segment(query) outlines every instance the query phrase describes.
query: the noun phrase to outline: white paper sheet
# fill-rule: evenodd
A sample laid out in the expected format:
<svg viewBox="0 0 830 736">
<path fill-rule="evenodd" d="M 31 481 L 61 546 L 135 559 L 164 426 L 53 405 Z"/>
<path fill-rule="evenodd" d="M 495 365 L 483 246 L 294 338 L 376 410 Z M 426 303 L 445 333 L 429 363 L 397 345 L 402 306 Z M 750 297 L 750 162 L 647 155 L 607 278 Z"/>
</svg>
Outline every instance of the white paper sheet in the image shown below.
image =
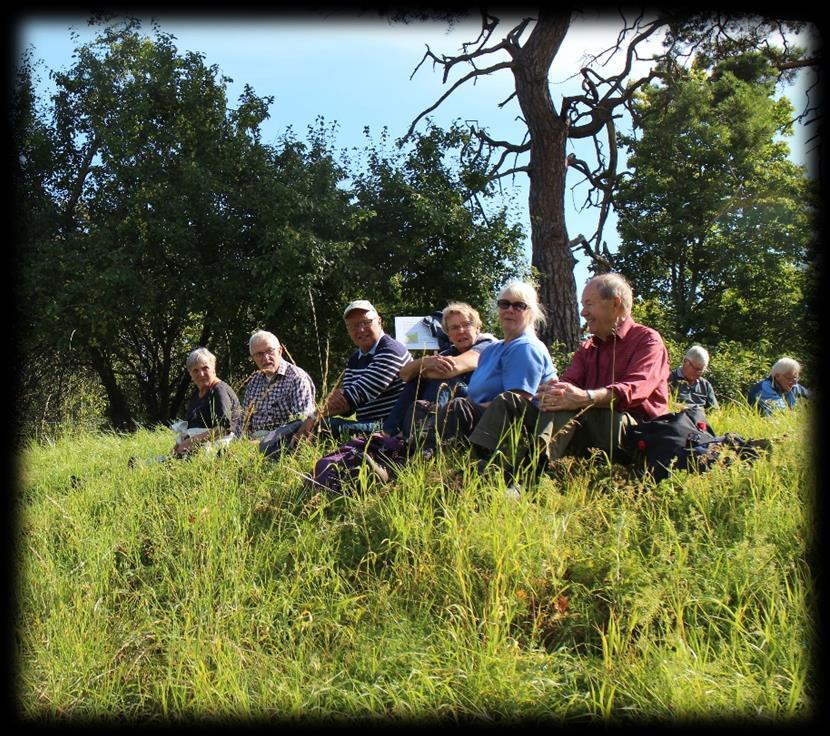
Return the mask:
<svg viewBox="0 0 830 736">
<path fill-rule="evenodd" d="M 423 323 L 424 316 L 404 316 L 400 317 L 395 317 L 395 338 L 410 350 L 439 350 L 439 345 L 438 340 L 431 332 L 428 326 Z"/>
</svg>

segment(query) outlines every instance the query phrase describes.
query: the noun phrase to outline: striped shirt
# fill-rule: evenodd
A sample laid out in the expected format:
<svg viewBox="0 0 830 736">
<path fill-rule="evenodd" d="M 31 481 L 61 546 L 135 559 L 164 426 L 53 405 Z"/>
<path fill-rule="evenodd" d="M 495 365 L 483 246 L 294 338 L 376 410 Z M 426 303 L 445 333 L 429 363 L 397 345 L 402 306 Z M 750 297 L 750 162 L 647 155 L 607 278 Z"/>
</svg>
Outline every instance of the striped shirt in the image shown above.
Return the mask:
<svg viewBox="0 0 830 736">
<path fill-rule="evenodd" d="M 303 419 L 315 411 L 315 386 L 309 375 L 302 369 L 282 358 L 276 373 L 269 379 L 268 375 L 260 371 L 251 378 L 247 385 L 244 397 L 243 407 L 244 429 L 249 433 L 261 430 L 271 430 L 298 419 Z"/>
<path fill-rule="evenodd" d="M 348 361 L 343 380 L 342 389 L 345 396 L 356 413 L 358 421 L 383 420 L 391 410 L 404 385 L 399 376 L 400 369 L 412 360 L 411 354 L 401 343 L 384 333 L 369 353 L 364 354 L 359 350 L 355 351 Z"/>
</svg>

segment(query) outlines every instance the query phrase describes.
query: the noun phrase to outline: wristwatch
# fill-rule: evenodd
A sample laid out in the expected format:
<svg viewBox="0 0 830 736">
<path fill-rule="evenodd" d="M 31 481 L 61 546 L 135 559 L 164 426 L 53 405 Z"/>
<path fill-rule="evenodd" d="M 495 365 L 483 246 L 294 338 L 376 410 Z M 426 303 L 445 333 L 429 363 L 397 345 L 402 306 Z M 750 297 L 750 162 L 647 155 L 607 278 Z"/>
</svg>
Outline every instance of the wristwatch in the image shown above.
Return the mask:
<svg viewBox="0 0 830 736">
<path fill-rule="evenodd" d="M 589 401 L 589 403 L 593 404 L 595 400 L 594 393 L 592 390 L 586 390 L 587 397 Z"/>
</svg>

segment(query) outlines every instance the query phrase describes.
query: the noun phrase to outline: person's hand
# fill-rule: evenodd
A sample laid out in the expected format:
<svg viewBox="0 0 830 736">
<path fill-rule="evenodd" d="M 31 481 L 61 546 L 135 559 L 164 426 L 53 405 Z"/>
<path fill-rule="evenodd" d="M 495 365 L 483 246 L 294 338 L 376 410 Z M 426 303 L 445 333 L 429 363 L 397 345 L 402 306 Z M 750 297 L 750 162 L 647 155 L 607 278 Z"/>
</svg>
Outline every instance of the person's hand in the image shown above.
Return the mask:
<svg viewBox="0 0 830 736">
<path fill-rule="evenodd" d="M 309 437 L 315 425 L 315 417 L 309 415 L 303 422 L 293 435 L 290 441 L 292 447 L 297 445 L 301 441 Z"/>
<path fill-rule="evenodd" d="M 556 379 L 541 384 L 537 390 L 536 397 L 540 411 L 555 411 L 570 410 L 578 408 L 584 403 L 584 391 L 570 383 Z"/>
<path fill-rule="evenodd" d="M 454 363 L 448 356 L 436 355 L 430 355 L 432 356 L 427 356 L 422 359 L 422 371 L 431 371 L 443 375 L 448 374 L 454 370 Z"/>
<path fill-rule="evenodd" d="M 329 396 L 323 410 L 325 416 L 334 416 L 348 412 L 352 408 L 341 389 L 334 389 Z"/>
</svg>

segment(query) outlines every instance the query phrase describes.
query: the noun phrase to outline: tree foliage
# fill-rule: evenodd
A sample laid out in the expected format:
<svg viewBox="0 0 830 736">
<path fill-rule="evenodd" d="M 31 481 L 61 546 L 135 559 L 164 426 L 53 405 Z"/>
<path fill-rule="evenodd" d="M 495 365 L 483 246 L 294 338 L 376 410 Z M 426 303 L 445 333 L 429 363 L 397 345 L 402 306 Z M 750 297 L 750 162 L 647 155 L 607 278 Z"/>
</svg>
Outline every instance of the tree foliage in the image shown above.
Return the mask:
<svg viewBox="0 0 830 736">
<path fill-rule="evenodd" d="M 541 337 L 548 343 L 559 342 L 573 350 L 580 340 L 573 252 L 583 250 L 595 271 L 608 271 L 614 261 L 603 235 L 619 178 L 616 132 L 617 121 L 630 106 L 638 89 L 652 81 L 658 65 L 682 67 L 694 53 L 710 61 L 757 49 L 786 75 L 802 61 L 803 50 L 786 43 L 786 34 L 804 24 L 769 17 L 740 14 L 703 14 L 694 10 L 668 10 L 650 14 L 622 12 L 613 20 L 620 27 L 616 42 L 608 48 L 587 49 L 583 66 L 575 72 L 581 80 L 581 93 L 563 97 L 559 104 L 552 98 L 549 78 L 553 70 L 562 75 L 557 60 L 576 13 L 553 7 L 521 15 L 516 23 L 506 23 L 503 14 L 483 9 L 479 36 L 464 44 L 458 53 L 440 55 L 428 48 L 416 71 L 426 60 L 442 70 L 446 91 L 414 119 L 409 133 L 458 88 L 492 74 L 511 73 L 515 89 L 499 106 L 516 99 L 526 131 L 522 140 L 496 140 L 484 126 L 471 126 L 471 144 L 463 153 L 484 169 L 491 180 L 526 174 L 529 182 L 528 211 L 531 224 L 532 264 L 538 276 L 541 299 L 552 319 Z M 587 185 L 586 205 L 597 206 L 597 228 L 591 233 L 569 234 L 565 216 L 566 180 L 575 176 Z M 645 57 L 642 49 L 655 40 L 662 41 L 662 49 Z M 589 144 L 578 153 L 566 149 L 579 140 Z M 615 58 L 621 62 L 617 71 L 609 71 Z M 780 46 L 774 43 L 775 34 L 785 40 Z M 403 12 L 395 17 L 407 21 L 410 16 Z"/>
<path fill-rule="evenodd" d="M 320 384 L 328 351 L 335 366 L 350 347 L 340 316 L 345 302 L 370 297 L 391 316 L 396 310 L 438 308 L 450 298 L 481 299 L 513 270 L 509 261 L 518 251 L 521 234 L 500 214 L 487 221 L 458 188 L 469 175 L 444 163 L 443 150 L 457 144 L 457 135 L 433 131 L 420 137 L 410 155 L 392 160 L 374 154 L 366 171 L 349 171 L 333 152 L 334 127 L 319 119 L 302 142 L 289 128 L 275 144 L 263 144 L 259 132 L 272 100 L 245 86 L 234 108 L 227 105 L 227 79 L 199 53 L 177 51 L 173 37 L 156 27 L 150 38 L 134 20 L 107 25 L 92 42 L 78 47 L 71 69 L 52 73 L 55 91 L 50 100 L 37 100 L 30 56 L 20 61 L 12 108 L 18 162 L 15 172 L 19 269 L 23 403 L 39 400 L 57 370 L 93 372 L 106 392 L 109 422 L 116 428 L 166 421 L 178 413 L 191 386 L 183 362 L 190 349 L 205 344 L 219 356 L 219 375 L 239 385 L 252 369 L 246 339 L 257 328 L 271 329 Z M 42 361 L 44 350 L 61 360 Z"/>
<path fill-rule="evenodd" d="M 723 60 L 710 71 L 696 65 L 688 72 L 677 69 L 664 77 L 665 83 L 643 88 L 633 109 L 638 136 L 619 136 L 628 149 L 631 175 L 623 180 L 616 198 L 622 242 L 615 262 L 636 284 L 639 295 L 665 309 L 672 334 L 681 339 L 699 340 L 712 344 L 725 340 L 749 343 L 765 340 L 781 350 L 804 354 L 806 336 L 810 333 L 803 308 L 808 276 L 808 249 L 815 234 L 812 227 L 815 202 L 804 170 L 787 159 L 788 146 L 781 136 L 789 135 L 793 111 L 787 98 L 774 98 L 776 72 L 758 52 Z"/>
<path fill-rule="evenodd" d="M 188 386 L 180 358 L 190 345 L 208 342 L 238 308 L 239 285 L 248 279 L 243 263 L 236 257 L 238 238 L 243 238 L 249 211 L 264 206 L 258 181 L 269 162 L 254 132 L 266 113 L 267 103 L 246 90 L 236 111 L 227 111 L 225 80 L 196 53 L 178 54 L 171 37 L 157 30 L 155 40 L 142 36 L 132 21 L 121 28 L 107 27 L 95 41 L 79 48 L 71 70 L 52 74 L 56 89 L 49 117 L 40 123 L 47 130 L 52 157 L 38 168 L 53 209 L 52 228 L 45 227 L 25 242 L 23 290 L 37 306 L 33 336 L 57 350 L 76 349 L 99 376 L 109 397 L 110 418 L 116 427 L 127 428 L 138 406 L 150 422 L 166 420 Z"/>
<path fill-rule="evenodd" d="M 516 264 L 523 259 L 520 227 L 510 223 L 506 208 L 501 206 L 483 214 L 478 206 L 495 194 L 474 168 L 459 169 L 455 162 L 459 150 L 467 141 L 467 132 L 455 127 L 446 131 L 430 126 L 424 134 L 414 134 L 411 147 L 405 152 L 389 153 L 377 149 L 370 151 L 365 171 L 356 177 L 354 191 L 361 216 L 357 231 L 357 283 L 379 278 L 376 287 L 380 302 L 398 305 L 399 309 L 412 314 L 426 313 L 442 307 L 450 300 L 466 301 L 480 308 L 488 307 L 497 288 L 510 278 L 521 275 Z"/>
</svg>

